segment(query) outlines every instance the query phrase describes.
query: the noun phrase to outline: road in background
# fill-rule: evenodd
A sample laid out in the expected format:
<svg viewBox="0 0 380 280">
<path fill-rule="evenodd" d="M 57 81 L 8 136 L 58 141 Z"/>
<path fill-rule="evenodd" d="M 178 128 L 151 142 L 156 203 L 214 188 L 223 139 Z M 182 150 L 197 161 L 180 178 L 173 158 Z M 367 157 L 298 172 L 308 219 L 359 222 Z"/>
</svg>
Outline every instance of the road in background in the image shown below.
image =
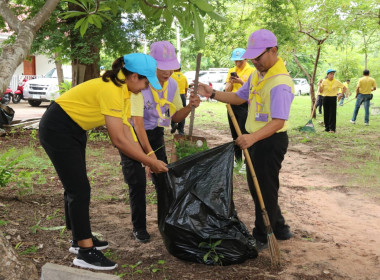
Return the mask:
<svg viewBox="0 0 380 280">
<path fill-rule="evenodd" d="M 22 100 L 19 104 L 14 104 L 11 102 L 7 105 L 10 107 L 15 111 L 15 115 L 13 119 L 14 120 L 23 120 L 42 117 L 47 108 L 50 103 L 46 102 L 42 103 L 39 107 L 33 107 L 29 105 L 27 101 Z"/>
</svg>

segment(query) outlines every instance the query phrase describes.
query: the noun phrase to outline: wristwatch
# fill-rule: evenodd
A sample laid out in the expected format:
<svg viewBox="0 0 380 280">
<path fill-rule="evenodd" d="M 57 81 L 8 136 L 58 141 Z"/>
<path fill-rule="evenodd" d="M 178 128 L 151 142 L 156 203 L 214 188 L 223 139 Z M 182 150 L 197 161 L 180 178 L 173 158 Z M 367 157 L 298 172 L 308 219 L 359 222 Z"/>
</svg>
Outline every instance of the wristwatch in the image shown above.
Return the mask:
<svg viewBox="0 0 380 280">
<path fill-rule="evenodd" d="M 214 98 L 216 94 L 216 90 L 214 89 L 213 88 L 212 93 L 210 97 L 212 100 Z"/>
</svg>

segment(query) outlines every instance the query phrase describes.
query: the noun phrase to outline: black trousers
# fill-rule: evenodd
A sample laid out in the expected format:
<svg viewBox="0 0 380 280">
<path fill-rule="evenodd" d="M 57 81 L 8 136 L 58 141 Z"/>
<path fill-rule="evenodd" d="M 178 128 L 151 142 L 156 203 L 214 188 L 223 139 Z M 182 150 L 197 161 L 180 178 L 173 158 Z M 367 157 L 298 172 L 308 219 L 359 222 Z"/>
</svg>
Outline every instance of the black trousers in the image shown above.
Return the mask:
<svg viewBox="0 0 380 280">
<path fill-rule="evenodd" d="M 279 174 L 282 162 L 287 151 L 288 143 L 288 137 L 286 132 L 281 132 L 273 135 L 256 143 L 248 149 L 254 168 L 260 188 L 265 206 L 270 220 L 271 225 L 275 235 L 283 230 L 285 226 L 285 220 L 282 215 L 281 210 L 278 204 L 279 178 Z M 263 219 L 260 205 L 249 168 L 247 168 L 247 180 L 251 194 L 255 204 L 255 212 L 256 218 L 255 223 L 255 227 L 253 231 L 253 236 L 258 240 L 265 243 L 267 239 L 266 228 Z"/>
<path fill-rule="evenodd" d="M 180 134 L 184 134 L 185 120 L 184 118 L 184 120 L 178 123 L 178 128 L 177 126 L 178 131 Z M 183 107 L 187 106 L 186 105 L 186 98 L 185 94 L 180 94 L 180 95 L 182 102 Z M 176 124 L 175 123 L 174 121 L 171 121 L 171 125 L 172 127 Z"/>
<path fill-rule="evenodd" d="M 86 144 L 87 140 L 86 131 L 74 122 L 57 103 L 52 103 L 43 116 L 40 122 L 39 129 L 39 136 L 41 144 L 51 160 L 64 187 L 64 197 L 66 225 L 67 229 L 72 230 L 73 240 L 81 240 L 91 238 L 92 234 L 91 232 L 89 212 L 90 196 L 91 189 L 87 174 L 85 156 Z"/>
<path fill-rule="evenodd" d="M 240 105 L 231 105 L 231 107 L 235 115 L 238 124 L 242 133 L 243 134 L 247 134 L 246 130 L 245 129 L 245 125 L 248 113 L 248 103 L 246 102 Z M 238 136 L 231 119 L 229 115 L 228 116 L 228 120 L 230 128 L 231 134 L 233 140 L 236 140 Z M 234 149 L 235 159 L 237 161 L 242 161 L 242 151 L 239 146 L 235 145 Z"/>
<path fill-rule="evenodd" d="M 146 229 L 146 179 L 145 168 L 141 164 L 141 163 L 128 157 L 120 152 L 122 169 L 125 183 L 129 185 L 129 198 L 133 228 L 137 231 Z M 161 127 L 156 127 L 155 129 L 146 131 L 150 145 L 155 152 L 157 158 L 162 161 L 167 162 L 166 150 L 164 144 L 164 129 Z M 156 186 L 156 174 L 151 174 L 153 182 Z"/>
<path fill-rule="evenodd" d="M 336 131 L 336 119 L 337 101 L 337 97 L 335 96 L 324 96 L 323 99 L 324 122 L 325 126 L 325 131 Z"/>
<path fill-rule="evenodd" d="M 317 99 L 316 103 L 317 101 L 316 107 L 318 110 L 319 114 L 322 114 L 322 108 L 323 100 L 323 96 L 319 95 L 318 95 Z"/>
</svg>

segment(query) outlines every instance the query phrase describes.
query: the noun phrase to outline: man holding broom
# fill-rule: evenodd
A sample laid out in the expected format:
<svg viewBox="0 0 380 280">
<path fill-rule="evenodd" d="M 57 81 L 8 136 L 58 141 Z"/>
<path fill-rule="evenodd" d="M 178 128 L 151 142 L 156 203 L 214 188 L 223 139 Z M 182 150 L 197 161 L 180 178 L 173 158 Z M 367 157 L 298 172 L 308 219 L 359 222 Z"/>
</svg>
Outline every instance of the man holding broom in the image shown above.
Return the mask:
<svg viewBox="0 0 380 280">
<path fill-rule="evenodd" d="M 236 139 L 236 144 L 242 149 L 248 149 L 249 154 L 252 159 L 253 165 L 273 232 L 278 240 L 286 240 L 292 237 L 289 226 L 285 224 L 285 220 L 278 205 L 279 173 L 288 145 L 288 139 L 287 132 L 290 107 L 294 97 L 294 84 L 281 58 L 277 56 L 278 49 L 276 36 L 270 30 L 262 29 L 256 31 L 250 35 L 246 51 L 242 57 L 251 60 L 256 69 L 251 75 L 246 83 L 235 93 L 216 91 L 207 85 L 199 83 L 198 94 L 231 104 L 238 105 L 248 101 L 249 106 L 247 120 L 245 125 L 246 131 L 250 134 L 243 134 Z M 255 203 L 255 211 L 256 217 L 253 235 L 257 242 L 257 247 L 260 252 L 268 246 L 269 235 L 263 217 L 251 172 L 247 168 L 247 179 L 250 191 Z"/>
</svg>

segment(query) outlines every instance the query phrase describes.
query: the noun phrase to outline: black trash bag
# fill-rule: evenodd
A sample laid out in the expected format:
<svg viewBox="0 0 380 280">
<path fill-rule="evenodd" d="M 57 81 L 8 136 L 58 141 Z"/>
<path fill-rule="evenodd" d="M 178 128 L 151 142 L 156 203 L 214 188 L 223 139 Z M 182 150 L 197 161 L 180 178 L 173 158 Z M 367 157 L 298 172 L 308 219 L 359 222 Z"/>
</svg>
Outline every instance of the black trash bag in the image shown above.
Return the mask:
<svg viewBox="0 0 380 280">
<path fill-rule="evenodd" d="M 181 259 L 201 263 L 219 265 L 227 265 L 241 263 L 247 259 L 257 257 L 256 242 L 242 222 L 238 220 L 233 201 L 233 176 L 234 142 L 227 144 L 193 155 L 184 158 L 174 163 L 168 165 L 169 173 L 159 174 L 157 190 L 158 204 L 158 219 L 159 229 L 167 249 L 171 254 Z M 214 244 L 215 252 L 211 251 Z"/>
<path fill-rule="evenodd" d="M 15 111 L 10 107 L 6 105 L 0 104 L 0 126 L 2 126 L 4 124 L 9 125 L 13 119 L 14 117 Z"/>
</svg>

